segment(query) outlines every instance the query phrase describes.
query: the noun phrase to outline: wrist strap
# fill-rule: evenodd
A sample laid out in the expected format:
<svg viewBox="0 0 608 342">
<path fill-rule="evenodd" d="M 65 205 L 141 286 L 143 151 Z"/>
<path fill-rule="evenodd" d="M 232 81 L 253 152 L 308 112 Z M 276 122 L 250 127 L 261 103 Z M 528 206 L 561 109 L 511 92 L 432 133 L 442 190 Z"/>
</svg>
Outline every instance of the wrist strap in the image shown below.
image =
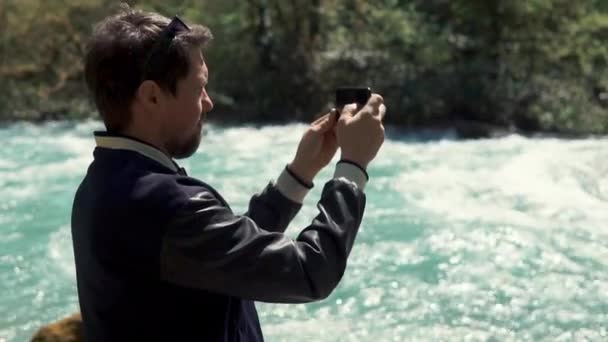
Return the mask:
<svg viewBox="0 0 608 342">
<path fill-rule="evenodd" d="M 304 187 L 310 190 L 311 189 L 314 187 L 314 183 L 308 183 L 304 181 L 291 170 L 289 168 L 287 164 L 285 167 L 285 169 L 289 174 L 291 176 L 299 183 Z"/>
</svg>

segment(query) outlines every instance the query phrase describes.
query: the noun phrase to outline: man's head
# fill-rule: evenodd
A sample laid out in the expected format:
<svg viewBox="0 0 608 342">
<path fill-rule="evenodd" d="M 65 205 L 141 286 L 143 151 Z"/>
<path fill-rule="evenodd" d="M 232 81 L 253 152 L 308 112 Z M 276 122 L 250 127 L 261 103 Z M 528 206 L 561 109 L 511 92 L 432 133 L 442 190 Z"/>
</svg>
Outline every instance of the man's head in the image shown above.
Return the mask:
<svg viewBox="0 0 608 342">
<path fill-rule="evenodd" d="M 205 88 L 208 78 L 208 71 L 202 55 L 202 49 L 212 38 L 210 31 L 201 25 L 186 26 L 178 19 L 171 20 L 157 14 L 144 12 L 123 6 L 118 14 L 107 18 L 97 25 L 88 46 L 85 63 L 85 78 L 107 130 L 143 137 L 175 158 L 187 157 L 196 151 L 201 139 L 202 122 L 205 114 L 214 108 Z"/>
</svg>

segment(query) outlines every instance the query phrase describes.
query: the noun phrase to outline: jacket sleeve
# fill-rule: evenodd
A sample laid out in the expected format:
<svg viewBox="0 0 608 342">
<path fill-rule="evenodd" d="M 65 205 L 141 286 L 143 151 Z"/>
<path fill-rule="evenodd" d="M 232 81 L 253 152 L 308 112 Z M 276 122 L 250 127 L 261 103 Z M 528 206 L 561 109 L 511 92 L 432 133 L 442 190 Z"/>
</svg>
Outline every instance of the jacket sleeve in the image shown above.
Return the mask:
<svg viewBox="0 0 608 342">
<path fill-rule="evenodd" d="M 294 240 L 280 232 L 263 229 L 251 217 L 234 215 L 211 191 L 203 187 L 187 200 L 168 227 L 162 241 L 161 262 L 161 278 L 168 282 L 192 288 L 197 288 L 247 299 L 269 302 L 295 303 L 308 302 L 326 298 L 338 284 L 345 270 L 348 256 L 351 250 L 362 219 L 365 203 L 365 195 L 355 184 L 343 179 L 335 179 L 326 183 L 317 206 L 319 213 L 311 223 Z"/>
<path fill-rule="evenodd" d="M 279 232 L 284 232 L 290 223 L 302 207 L 302 201 L 312 187 L 307 187 L 289 173 L 286 167 L 280 175 L 275 183 L 268 184 L 261 193 L 255 195 L 250 199 L 248 210 L 244 215 L 250 217 L 259 227 L 268 231 Z"/>
</svg>

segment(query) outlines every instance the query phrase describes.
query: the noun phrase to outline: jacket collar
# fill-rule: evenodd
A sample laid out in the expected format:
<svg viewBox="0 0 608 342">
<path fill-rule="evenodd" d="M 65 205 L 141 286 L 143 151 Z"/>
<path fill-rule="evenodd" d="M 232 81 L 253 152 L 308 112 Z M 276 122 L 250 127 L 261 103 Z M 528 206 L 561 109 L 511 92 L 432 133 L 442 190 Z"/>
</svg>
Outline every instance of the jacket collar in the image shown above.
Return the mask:
<svg viewBox="0 0 608 342">
<path fill-rule="evenodd" d="M 114 133 L 104 132 L 94 132 L 94 134 L 97 146 L 103 148 L 134 151 L 157 162 L 175 172 L 180 172 L 180 169 L 174 161 L 158 149 L 152 145 L 133 137 Z"/>
</svg>

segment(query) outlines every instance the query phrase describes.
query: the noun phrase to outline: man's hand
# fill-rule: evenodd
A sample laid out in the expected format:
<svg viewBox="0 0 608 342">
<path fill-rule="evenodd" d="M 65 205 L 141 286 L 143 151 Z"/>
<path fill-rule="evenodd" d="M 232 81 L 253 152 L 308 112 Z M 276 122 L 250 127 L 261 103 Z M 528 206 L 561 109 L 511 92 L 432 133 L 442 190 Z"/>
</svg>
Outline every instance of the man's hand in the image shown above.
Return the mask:
<svg viewBox="0 0 608 342">
<path fill-rule="evenodd" d="M 338 112 L 334 109 L 329 113 L 314 121 L 305 132 L 298 146 L 295 158 L 288 167 L 293 172 L 305 182 L 311 184 L 317 173 L 327 165 L 331 161 L 337 150 L 338 146 L 336 136 L 333 128 L 337 120 Z"/>
<path fill-rule="evenodd" d="M 360 111 L 356 112 L 357 108 L 355 104 L 347 105 L 343 109 L 336 127 L 337 142 L 341 149 L 341 159 L 352 161 L 365 169 L 374 158 L 384 141 L 384 127 L 382 122 L 386 111 L 382 96 L 373 93 L 366 105 L 362 107 Z"/>
</svg>

